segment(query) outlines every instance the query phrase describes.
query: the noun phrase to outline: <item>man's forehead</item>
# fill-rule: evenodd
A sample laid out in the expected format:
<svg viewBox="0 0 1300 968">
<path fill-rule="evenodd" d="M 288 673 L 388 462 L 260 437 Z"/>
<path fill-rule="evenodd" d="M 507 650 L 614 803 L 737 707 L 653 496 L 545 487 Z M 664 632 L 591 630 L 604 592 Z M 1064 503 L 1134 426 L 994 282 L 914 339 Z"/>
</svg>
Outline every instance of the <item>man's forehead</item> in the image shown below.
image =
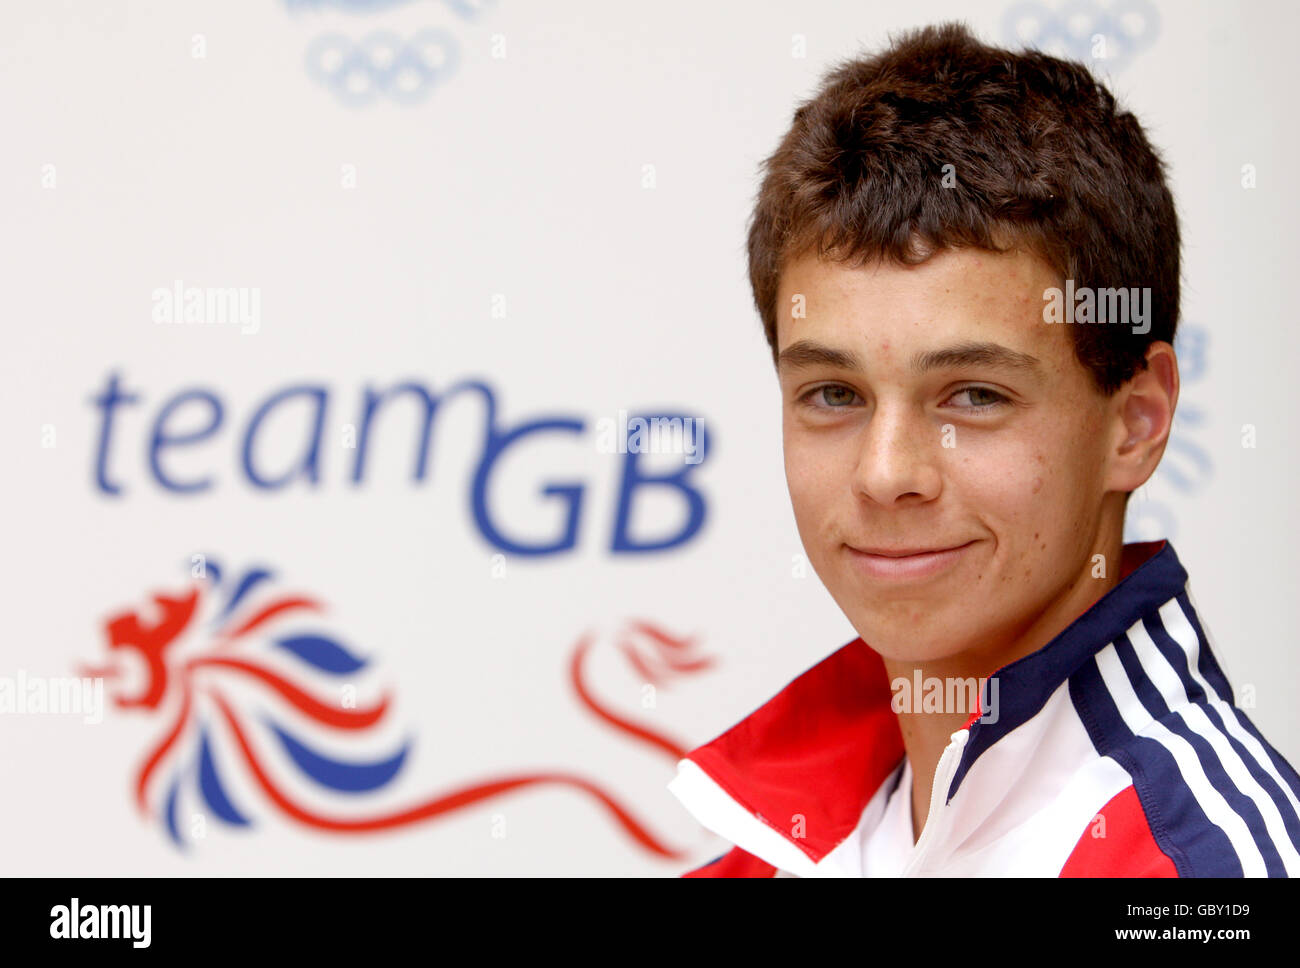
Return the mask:
<svg viewBox="0 0 1300 968">
<path fill-rule="evenodd" d="M 791 262 L 782 274 L 777 319 L 778 370 L 811 361 L 808 343 L 853 354 L 902 352 L 913 358 L 920 353 L 950 349 L 958 343 L 995 343 L 1019 354 L 1047 359 L 1073 353 L 1064 327 L 1047 324 L 1043 319 L 1044 293 L 1058 282 L 1044 262 L 1025 253 L 994 253 L 971 249 L 947 250 L 914 267 L 878 261 L 858 267 L 807 256 Z M 827 356 L 826 365 L 837 365 Z"/>
</svg>

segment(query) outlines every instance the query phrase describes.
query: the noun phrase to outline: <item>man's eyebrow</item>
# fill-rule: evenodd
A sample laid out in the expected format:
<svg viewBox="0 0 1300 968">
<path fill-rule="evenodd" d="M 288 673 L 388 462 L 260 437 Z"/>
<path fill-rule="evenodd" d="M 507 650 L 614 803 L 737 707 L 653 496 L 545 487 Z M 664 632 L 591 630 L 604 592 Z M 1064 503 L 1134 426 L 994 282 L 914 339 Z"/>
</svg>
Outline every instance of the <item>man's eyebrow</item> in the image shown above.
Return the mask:
<svg viewBox="0 0 1300 968">
<path fill-rule="evenodd" d="M 992 367 L 998 366 L 1026 370 L 1038 370 L 1040 361 L 1033 356 L 993 342 L 967 342 L 958 345 L 916 354 L 910 362 L 914 371 L 923 372 L 935 369 L 979 366 Z"/>
<path fill-rule="evenodd" d="M 842 350 L 809 340 L 805 339 L 792 343 L 778 354 L 777 371 L 791 371 L 820 366 L 851 370 L 862 369 L 859 357 L 851 351 Z"/>
<path fill-rule="evenodd" d="M 948 347 L 918 353 L 911 360 L 912 369 L 918 373 L 938 369 L 980 366 L 991 367 L 999 366 L 1025 370 L 1037 370 L 1040 362 L 1036 357 L 993 342 L 967 342 Z M 857 370 L 862 368 L 861 358 L 854 352 L 833 347 L 810 340 L 804 339 L 791 344 L 778 355 L 777 368 L 781 373 L 820 366 L 846 370 Z"/>
</svg>

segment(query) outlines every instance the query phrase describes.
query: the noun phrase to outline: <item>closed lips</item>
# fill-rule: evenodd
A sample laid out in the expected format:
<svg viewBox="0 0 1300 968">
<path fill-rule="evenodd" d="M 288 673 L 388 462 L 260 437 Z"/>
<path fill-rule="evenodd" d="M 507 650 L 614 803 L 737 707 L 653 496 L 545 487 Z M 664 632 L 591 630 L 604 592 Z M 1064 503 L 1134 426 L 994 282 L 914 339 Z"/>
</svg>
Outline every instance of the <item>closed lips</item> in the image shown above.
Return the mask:
<svg viewBox="0 0 1300 968">
<path fill-rule="evenodd" d="M 866 554 L 882 557 L 898 558 L 903 557 L 910 557 L 956 550 L 974 542 L 969 541 L 962 544 L 939 547 L 906 549 L 860 548 L 848 546 L 853 550 Z"/>
</svg>

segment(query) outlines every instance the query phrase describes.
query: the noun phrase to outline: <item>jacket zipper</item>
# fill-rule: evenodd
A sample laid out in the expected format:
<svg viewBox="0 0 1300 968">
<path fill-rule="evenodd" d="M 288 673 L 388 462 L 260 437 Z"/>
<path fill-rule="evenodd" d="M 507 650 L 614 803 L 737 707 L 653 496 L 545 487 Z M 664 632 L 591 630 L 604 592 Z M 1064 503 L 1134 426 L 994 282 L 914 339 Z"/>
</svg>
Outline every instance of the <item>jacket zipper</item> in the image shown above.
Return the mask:
<svg viewBox="0 0 1300 968">
<path fill-rule="evenodd" d="M 950 735 L 950 742 L 944 751 L 936 768 L 925 826 L 918 841 L 912 858 L 902 872 L 901 876 L 911 876 L 917 871 L 942 835 L 939 820 L 946 817 L 949 812 L 944 810 L 946 793 L 958 766 L 969 735 L 969 729 L 965 728 Z"/>
</svg>

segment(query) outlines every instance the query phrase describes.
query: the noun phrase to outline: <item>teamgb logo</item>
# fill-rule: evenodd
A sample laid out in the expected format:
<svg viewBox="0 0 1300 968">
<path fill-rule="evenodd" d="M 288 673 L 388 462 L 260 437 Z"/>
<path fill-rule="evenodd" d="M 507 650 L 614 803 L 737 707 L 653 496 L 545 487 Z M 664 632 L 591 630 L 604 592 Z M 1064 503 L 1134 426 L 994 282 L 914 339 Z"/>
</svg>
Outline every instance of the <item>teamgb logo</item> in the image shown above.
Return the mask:
<svg viewBox="0 0 1300 968">
<path fill-rule="evenodd" d="M 177 848 L 205 835 L 207 813 L 230 827 L 252 827 L 255 809 L 235 794 L 228 772 L 238 764 L 244 774 L 242 788 L 260 793 L 262 805 L 308 828 L 348 835 L 391 829 L 441 817 L 528 786 L 558 785 L 577 790 L 598 802 L 629 838 L 643 850 L 664 859 L 683 860 L 687 854 L 666 844 L 604 787 L 575 773 L 529 771 L 475 780 L 430 796 L 406 808 L 355 816 L 355 803 L 388 790 L 408 762 L 411 739 L 365 761 L 339 755 L 339 737 L 374 734 L 389 709 L 390 695 L 362 701 L 357 683 L 370 662 L 338 637 L 303 625 L 304 617 L 326 611 L 316 597 L 275 590 L 275 574 L 258 567 L 230 575 L 210 559 L 196 559 L 192 586 L 176 594 L 154 593 L 155 616 L 125 610 L 104 622 L 110 661 L 101 667 L 83 667 L 81 675 L 107 679 L 117 708 L 166 718 L 166 724 L 142 760 L 134 778 L 134 796 L 142 817 L 159 822 Z M 630 620 L 622 633 L 619 650 L 649 691 L 661 687 L 672 677 L 704 671 L 713 660 L 696 655 L 694 640 L 674 637 L 649 621 Z M 568 674 L 579 703 L 606 726 L 677 761 L 686 754 L 680 743 L 617 714 L 594 696 L 584 666 L 595 639 L 589 632 L 573 646 Z M 187 831 L 182 828 L 179 801 L 193 795 L 206 809 L 193 812 Z M 250 688 L 274 710 L 254 716 L 241 696 Z M 315 805 L 321 799 L 337 805 L 347 801 L 352 810 L 341 813 Z"/>
</svg>

